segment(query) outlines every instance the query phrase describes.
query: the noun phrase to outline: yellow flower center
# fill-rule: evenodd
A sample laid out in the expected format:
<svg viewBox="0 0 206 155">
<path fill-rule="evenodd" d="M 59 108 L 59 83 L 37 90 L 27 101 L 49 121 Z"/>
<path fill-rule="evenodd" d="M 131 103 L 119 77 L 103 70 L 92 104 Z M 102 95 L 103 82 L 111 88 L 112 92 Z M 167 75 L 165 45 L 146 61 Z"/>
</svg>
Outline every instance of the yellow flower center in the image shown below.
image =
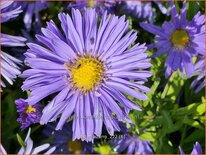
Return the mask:
<svg viewBox="0 0 206 155">
<path fill-rule="evenodd" d="M 28 107 L 27 105 L 26 113 L 28 114 L 32 112 L 36 112 L 36 108 L 33 107 L 29 105 Z"/>
<path fill-rule="evenodd" d="M 95 6 L 96 2 L 93 0 L 87 0 L 88 5 L 91 9 L 92 8 Z"/>
<path fill-rule="evenodd" d="M 111 154 L 112 150 L 110 146 L 108 144 L 104 144 L 100 146 L 99 147 L 98 153 L 99 152 L 101 154 Z"/>
<path fill-rule="evenodd" d="M 77 154 L 75 153 L 81 153 L 82 149 L 82 145 L 81 141 L 77 140 L 75 141 L 69 140 L 68 144 L 68 148 L 69 152 Z"/>
<path fill-rule="evenodd" d="M 184 30 L 176 30 L 172 35 L 171 40 L 174 46 L 177 47 L 184 47 L 188 44 L 189 40 L 189 36 L 187 32 Z"/>
<path fill-rule="evenodd" d="M 66 67 L 70 67 L 71 77 L 70 79 L 72 83 L 74 88 L 76 88 L 80 90 L 84 93 L 94 89 L 97 84 L 102 81 L 103 77 L 104 67 L 103 63 L 96 58 L 94 58 L 90 56 L 83 56 L 85 57 L 81 57 L 72 65 Z"/>
</svg>

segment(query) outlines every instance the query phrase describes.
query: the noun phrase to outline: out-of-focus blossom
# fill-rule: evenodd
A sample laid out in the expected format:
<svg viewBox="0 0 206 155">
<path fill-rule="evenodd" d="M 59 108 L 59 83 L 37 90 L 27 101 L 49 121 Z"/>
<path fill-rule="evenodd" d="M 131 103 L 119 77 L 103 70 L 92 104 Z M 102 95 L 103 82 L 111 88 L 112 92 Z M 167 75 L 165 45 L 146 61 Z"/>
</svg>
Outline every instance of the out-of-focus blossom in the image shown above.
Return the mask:
<svg viewBox="0 0 206 155">
<path fill-rule="evenodd" d="M 19 150 L 17 154 L 38 154 L 44 152 L 44 154 L 50 154 L 54 152 L 56 148 L 57 147 L 53 147 L 49 148 L 50 146 L 50 144 L 44 144 L 40 146 L 33 148 L 33 141 L 30 137 L 31 128 L 30 130 L 30 127 L 24 142 L 24 146 L 22 146 L 20 150 Z M 8 154 L 7 153 L 3 147 L 4 146 L 0 145 L 0 153 L 4 154 Z"/>
<path fill-rule="evenodd" d="M 125 134 L 124 137 L 118 138 L 114 138 L 111 142 L 111 143 L 113 146 L 115 151 L 119 153 L 134 154 L 153 154 L 153 151 L 150 142 L 145 140 L 141 140 L 137 135 L 133 135 Z"/>
<path fill-rule="evenodd" d="M 109 13 L 113 14 L 116 10 L 116 5 L 117 7 L 119 3 L 120 4 L 118 1 L 114 1 L 114 0 L 113 1 L 103 0 L 98 1 L 94 0 L 75 0 L 75 2 L 71 2 L 68 6 L 67 8 L 69 9 L 76 8 L 74 9 L 84 10 L 86 8 L 95 8 L 96 12 L 100 15 L 103 15 L 106 10 Z"/>
<path fill-rule="evenodd" d="M 137 18 L 137 19 L 142 20 L 147 20 L 147 18 L 150 22 L 154 22 L 155 13 L 152 6 L 152 2 L 135 1 L 125 1 L 121 3 L 123 4 L 122 5 L 124 9 L 127 13 L 131 14 Z M 163 14 L 167 14 L 168 16 L 168 11 L 162 4 L 162 2 L 156 1 L 153 2 L 158 6 L 158 7 Z"/>
<path fill-rule="evenodd" d="M 90 142 L 85 142 L 78 140 L 72 140 L 72 123 L 70 122 L 68 123 L 67 123 L 63 126 L 62 130 L 58 130 L 58 131 L 55 130 L 56 124 L 57 123 L 50 123 L 46 125 L 46 129 L 44 131 L 45 136 L 49 137 L 49 136 L 53 135 L 53 140 L 52 138 L 51 144 L 52 146 L 56 146 L 56 151 L 55 149 L 54 153 L 59 154 L 66 154 L 70 153 L 79 154 L 84 154 L 93 153 L 93 144 Z"/>
<path fill-rule="evenodd" d="M 205 66 L 206 68 L 205 63 L 205 58 L 203 57 L 201 57 L 197 62 L 195 65 L 195 72 L 199 74 L 196 79 L 192 82 L 191 87 L 195 89 L 195 93 L 197 93 L 205 87 L 205 81 L 206 83 L 205 78 Z"/>
<path fill-rule="evenodd" d="M 15 6 L 14 1 L 4 1 L 6 0 L 0 2 L 1 4 L 1 23 L 7 22 L 8 20 L 13 19 L 17 17 L 18 17 L 18 16 L 22 11 L 21 6 L 16 5 Z"/>
<path fill-rule="evenodd" d="M 194 155 L 203 154 L 201 146 L 198 142 L 196 142 L 193 147 L 193 149 L 191 153 L 191 155 Z M 183 148 L 179 147 L 180 153 L 182 155 L 184 155 L 185 154 L 182 149 Z"/>
<path fill-rule="evenodd" d="M 15 78 L 21 73 L 19 68 L 18 65 L 21 64 L 21 61 L 3 51 L 1 51 L 1 74 L 6 81 L 10 84 L 12 85 Z M 22 11 L 20 6 L 18 7 L 14 7 L 13 3 L 15 3 L 12 1 L 2 1 L 1 4 L 1 23 L 17 17 Z M 1 33 L 1 47 L 12 47 L 25 46 L 24 41 L 25 43 L 26 39 L 22 37 L 18 36 L 13 36 Z M 1 86 L 3 87 L 7 86 L 5 84 L 1 79 Z"/>
<path fill-rule="evenodd" d="M 23 19 L 26 29 L 30 30 L 32 26 L 32 23 L 35 27 L 41 27 L 41 18 L 39 13 L 40 11 L 45 9 L 49 7 L 50 5 L 50 3 L 45 1 L 46 0 L 39 0 L 41 1 L 31 2 L 16 2 L 17 4 L 22 6 L 22 8 L 24 11 L 24 17 Z M 34 17 L 34 21 L 32 20 Z"/>
</svg>

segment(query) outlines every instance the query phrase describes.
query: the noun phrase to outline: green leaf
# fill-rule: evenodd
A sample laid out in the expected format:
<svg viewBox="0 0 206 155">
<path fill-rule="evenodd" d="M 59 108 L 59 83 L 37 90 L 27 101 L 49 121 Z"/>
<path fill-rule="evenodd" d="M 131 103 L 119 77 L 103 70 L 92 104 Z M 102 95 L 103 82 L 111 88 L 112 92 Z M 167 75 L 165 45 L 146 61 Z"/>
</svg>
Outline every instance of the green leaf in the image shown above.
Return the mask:
<svg viewBox="0 0 206 155">
<path fill-rule="evenodd" d="M 25 149 L 26 149 L 25 143 L 24 142 L 21 137 L 20 137 L 18 133 L 16 134 L 17 138 L 17 139 L 20 145 Z"/>
</svg>

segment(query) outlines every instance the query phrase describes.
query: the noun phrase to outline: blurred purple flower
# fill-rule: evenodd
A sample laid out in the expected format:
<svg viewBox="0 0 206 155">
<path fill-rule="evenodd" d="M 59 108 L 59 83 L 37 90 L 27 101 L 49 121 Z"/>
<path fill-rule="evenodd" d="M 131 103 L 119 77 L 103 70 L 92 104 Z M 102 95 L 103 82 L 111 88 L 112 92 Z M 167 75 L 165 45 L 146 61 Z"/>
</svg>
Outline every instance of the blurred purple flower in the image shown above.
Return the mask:
<svg viewBox="0 0 206 155">
<path fill-rule="evenodd" d="M 158 49 L 154 56 L 158 56 L 167 53 L 168 57 L 166 63 L 166 69 L 165 76 L 168 77 L 174 71 L 180 70 L 183 75 L 185 70 L 187 77 L 191 77 L 194 73 L 194 65 L 192 61 L 193 57 L 199 54 L 203 55 L 205 51 L 205 29 L 204 22 L 205 24 L 205 19 L 204 15 L 200 15 L 198 12 L 194 17 L 192 21 L 187 21 L 186 16 L 187 11 L 186 10 L 186 1 L 183 2 L 183 7 L 180 12 L 180 17 L 178 14 L 175 4 L 171 1 L 171 12 L 172 20 L 168 22 L 163 23 L 162 27 L 150 24 L 142 23 L 140 24 L 143 29 L 147 30 L 147 31 L 156 35 L 155 40 L 157 41 L 148 47 L 152 48 L 156 48 Z"/>
<path fill-rule="evenodd" d="M 72 141 L 72 123 L 70 122 L 68 123 L 67 123 L 63 126 L 62 130 L 55 131 L 56 123 L 51 123 L 47 124 L 45 130 L 44 129 L 44 133 L 47 137 L 51 137 L 49 136 L 53 135 L 53 138 L 51 144 L 52 146 L 56 146 L 56 149 L 54 153 L 59 154 L 66 154 L 70 153 L 75 154 L 84 154 L 93 153 L 93 144 L 90 142 L 83 142 L 79 140 Z"/>
<path fill-rule="evenodd" d="M 6 81 L 7 81 L 12 85 L 15 78 L 21 73 L 19 69 L 18 65 L 21 64 L 21 61 L 6 53 L 2 51 L 1 52 L 1 74 Z M 14 1 L 2 1 L 1 4 L 1 23 L 9 20 L 15 18 L 22 12 L 21 7 L 14 7 L 13 2 Z M 4 47 L 12 47 L 21 46 L 25 46 L 24 41 L 25 43 L 26 39 L 22 37 L 18 36 L 13 36 L 1 33 L 1 46 Z M 1 86 L 4 87 L 6 86 L 4 82 L 1 79 Z"/>
<path fill-rule="evenodd" d="M 41 109 L 39 105 L 37 104 L 30 106 L 32 105 L 28 105 L 28 103 L 23 99 L 17 99 L 19 100 L 15 100 L 15 103 L 17 107 L 17 111 L 19 114 L 19 118 L 16 120 L 22 124 L 21 127 L 22 130 L 28 127 L 32 124 L 34 123 L 38 123 L 40 120 L 41 114 L 42 116 L 41 111 Z"/>
<path fill-rule="evenodd" d="M 123 2 L 122 3 L 123 8 L 124 6 L 125 11 L 141 20 L 146 20 L 147 18 L 150 22 L 154 22 L 154 20 L 155 12 L 153 11 L 152 2 L 135 1 L 125 1 Z M 163 6 L 161 2 L 155 1 L 154 2 L 158 7 L 163 14 L 167 14 L 168 16 L 168 12 L 167 9 Z"/>
<path fill-rule="evenodd" d="M 84 10 L 84 8 L 95 8 L 96 12 L 100 15 L 103 15 L 106 10 L 109 13 L 113 14 L 115 10 L 115 6 L 118 6 L 116 5 L 120 3 L 117 1 L 100 0 L 99 1 L 91 0 L 73 0 L 76 2 L 71 2 L 68 6 L 67 8 L 69 9 L 76 8 L 74 9 Z"/>
<path fill-rule="evenodd" d="M 46 0 L 39 0 L 41 1 L 33 2 L 20 2 L 22 1 L 16 2 L 17 4 L 22 6 L 22 10 L 23 9 L 25 13 L 24 14 L 24 19 L 23 19 L 26 29 L 30 30 L 32 25 L 33 20 L 32 22 L 33 16 L 35 20 L 34 21 L 33 25 L 40 27 L 41 27 L 41 19 L 39 13 L 40 11 L 49 7 L 50 3 L 45 1 Z"/>
<path fill-rule="evenodd" d="M 1 1 L 1 23 L 7 22 L 7 21 L 15 18 L 19 16 L 18 15 L 22 12 L 21 6 L 16 5 L 15 6 L 14 1 Z"/>
<path fill-rule="evenodd" d="M 20 150 L 19 150 L 17 154 L 38 154 L 42 152 L 43 150 L 45 153 L 43 154 L 50 154 L 54 152 L 56 148 L 57 147 L 52 147 L 49 149 L 48 149 L 50 146 L 50 144 L 44 144 L 35 148 L 33 148 L 33 141 L 30 137 L 31 130 L 29 127 L 29 130 L 25 139 L 24 144 L 25 146 L 24 147 L 22 146 Z M 7 153 L 3 147 L 4 146 L 0 145 L 0 153 L 4 154 L 8 154 Z M 46 153 L 45 150 L 46 150 L 47 150 Z M 13 152 L 12 154 L 14 154 Z"/>
<path fill-rule="evenodd" d="M 203 154 L 202 149 L 199 143 L 197 142 L 196 142 L 193 147 L 193 149 L 191 153 L 191 155 L 194 155 Z M 184 155 L 185 154 L 182 149 L 183 148 L 179 147 L 180 153 L 182 155 Z"/>
<path fill-rule="evenodd" d="M 205 81 L 206 83 L 205 78 L 205 58 L 203 57 L 201 57 L 197 62 L 195 65 L 195 72 L 199 73 L 199 74 L 196 79 L 192 82 L 191 87 L 195 89 L 195 93 L 197 93 L 205 87 Z"/>
<path fill-rule="evenodd" d="M 88 141 L 92 141 L 94 135 L 101 137 L 103 123 L 104 123 L 110 135 L 114 135 L 114 131 L 120 131 L 118 121 L 122 121 L 131 122 L 127 112 L 132 109 L 141 110 L 140 107 L 125 97 L 124 93 L 128 94 L 140 100 L 147 100 L 147 96 L 143 93 L 151 91 L 142 84 L 152 75 L 150 72 L 145 70 L 151 66 L 147 57 L 145 46 L 137 44 L 128 49 L 129 46 L 135 42 L 137 36 L 132 30 L 127 33 L 129 22 L 125 20 L 125 16 L 120 17 L 109 15 L 105 12 L 101 20 L 98 29 L 98 16 L 94 9 L 87 9 L 81 14 L 79 10 L 72 9 L 72 19 L 68 14 L 60 13 L 58 17 L 61 23 L 62 31 L 58 29 L 53 21 L 48 22 L 46 28 L 42 28 L 43 35 L 37 35 L 36 38 L 48 48 L 45 48 L 37 44 L 31 43 L 27 44 L 29 49 L 26 53 L 26 61 L 32 69 L 25 70 L 21 77 L 27 78 L 22 87 L 23 90 L 30 90 L 31 94 L 27 100 L 30 105 L 33 105 L 49 95 L 59 92 L 59 94 L 44 108 L 40 123 L 45 125 L 49 122 L 54 121 L 61 115 L 60 119 L 55 130 L 61 129 L 72 114 L 74 114 L 73 125 L 73 140 L 80 139 Z M 116 100 L 120 101 L 121 107 L 117 104 Z M 136 80 L 132 83 L 130 80 Z M 114 119 L 114 113 L 117 117 Z"/>
<path fill-rule="evenodd" d="M 153 150 L 152 150 L 150 142 L 145 140 L 141 140 L 137 135 L 130 136 L 132 135 L 126 134 L 125 133 L 124 138 L 116 138 L 112 140 L 111 139 L 111 143 L 113 146 L 115 151 L 117 151 L 117 153 L 135 154 L 153 154 Z"/>
</svg>

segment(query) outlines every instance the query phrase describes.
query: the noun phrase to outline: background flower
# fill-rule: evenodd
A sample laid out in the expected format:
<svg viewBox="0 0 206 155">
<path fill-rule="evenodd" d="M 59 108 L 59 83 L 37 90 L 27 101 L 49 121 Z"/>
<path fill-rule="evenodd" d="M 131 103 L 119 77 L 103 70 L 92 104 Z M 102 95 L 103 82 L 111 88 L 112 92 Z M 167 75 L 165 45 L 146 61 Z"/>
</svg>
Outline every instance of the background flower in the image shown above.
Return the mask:
<svg viewBox="0 0 206 155">
<path fill-rule="evenodd" d="M 19 118 L 17 120 L 20 124 L 21 122 L 21 128 L 22 130 L 26 128 L 32 124 L 34 123 L 38 123 L 40 121 L 41 113 L 41 109 L 39 105 L 37 104 L 30 106 L 32 105 L 28 105 L 28 103 L 23 99 L 19 99 L 15 100 L 15 103 L 17 107 L 17 111 L 19 114 Z"/>
<path fill-rule="evenodd" d="M 183 3 L 183 8 L 182 8 L 179 17 L 175 4 L 171 1 L 171 14 L 172 18 L 171 21 L 163 23 L 162 27 L 150 24 L 142 23 L 140 24 L 143 29 L 147 30 L 147 31 L 156 35 L 154 44 L 150 45 L 150 48 L 156 48 L 158 49 L 154 56 L 158 56 L 167 53 L 168 55 L 166 63 L 166 69 L 165 76 L 168 77 L 173 72 L 179 70 L 183 74 L 185 70 L 187 77 L 191 77 L 194 73 L 194 65 L 192 61 L 193 57 L 204 53 L 203 48 L 204 50 L 205 44 L 204 46 L 205 40 L 205 29 L 203 24 L 205 21 L 205 17 L 199 15 L 199 13 L 195 16 L 193 20 L 189 22 L 186 18 L 187 11 L 186 10 L 186 0 Z M 199 22 L 201 18 L 204 21 Z"/>
<path fill-rule="evenodd" d="M 17 154 L 38 154 L 42 152 L 42 151 L 46 153 L 43 154 L 49 154 L 53 153 L 56 148 L 56 147 L 49 148 L 50 144 L 44 144 L 35 148 L 33 148 L 33 141 L 30 137 L 31 129 L 29 128 L 28 132 L 23 145 L 20 150 L 19 150 Z M 1 144 L 1 149 L 3 154 L 7 154 L 5 150 Z M 46 152 L 44 151 L 47 150 Z"/>
<path fill-rule="evenodd" d="M 18 65 L 21 64 L 21 61 L 10 55 L 2 51 L 1 52 L 1 74 L 7 82 L 11 84 L 12 85 L 15 78 L 21 73 L 19 68 Z M 13 4 L 13 1 L 5 2 L 7 1 L 2 1 L 1 4 L 1 23 L 6 22 L 11 19 L 16 18 L 22 11 L 20 6 L 16 6 L 16 8 Z M 26 39 L 22 37 L 18 36 L 14 36 L 1 33 L 1 47 L 10 47 L 25 46 L 24 41 L 25 43 Z M 1 79 L 1 86 L 4 87 L 6 86 L 4 82 Z"/>
<path fill-rule="evenodd" d="M 74 140 L 73 142 L 72 135 L 72 123 L 70 122 L 68 123 L 67 123 L 63 126 L 62 130 L 58 130 L 58 131 L 55 130 L 56 124 L 57 123 L 51 123 L 47 124 L 45 129 L 44 131 L 44 135 L 48 137 L 53 136 L 51 143 L 52 146 L 56 146 L 56 150 L 53 152 L 57 154 L 62 154 L 62 153 L 66 154 L 70 153 L 75 154 L 83 154 L 94 153 L 93 150 L 93 144 L 90 142 L 83 142 L 79 140 Z"/>
<path fill-rule="evenodd" d="M 135 154 L 153 154 L 153 150 L 152 150 L 150 142 L 145 140 L 141 140 L 137 135 L 132 135 L 126 134 L 125 133 L 124 138 L 115 138 L 113 141 L 112 139 L 112 144 L 114 147 L 114 151 L 115 149 L 118 153 Z"/>
<path fill-rule="evenodd" d="M 203 154 L 202 149 L 199 143 L 197 142 L 196 142 L 193 147 L 193 149 L 191 153 L 192 154 Z M 179 147 L 180 151 L 180 154 L 183 155 L 185 154 L 182 149 L 183 148 Z"/>
<path fill-rule="evenodd" d="M 199 92 L 199 91 L 205 87 L 205 58 L 203 57 L 201 57 L 197 62 L 195 65 L 195 72 L 197 72 L 199 74 L 196 79 L 192 82 L 191 87 L 195 89 L 195 93 Z"/>
</svg>

